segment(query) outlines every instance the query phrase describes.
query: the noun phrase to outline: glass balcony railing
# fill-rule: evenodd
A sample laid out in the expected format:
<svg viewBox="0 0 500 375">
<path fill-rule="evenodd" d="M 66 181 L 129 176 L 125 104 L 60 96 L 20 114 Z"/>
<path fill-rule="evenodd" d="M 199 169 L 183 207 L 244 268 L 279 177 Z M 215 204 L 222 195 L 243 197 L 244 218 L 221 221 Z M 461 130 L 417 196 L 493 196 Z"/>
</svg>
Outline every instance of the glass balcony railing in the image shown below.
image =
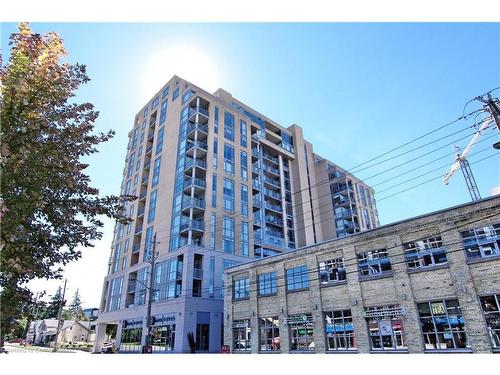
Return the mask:
<svg viewBox="0 0 500 375">
<path fill-rule="evenodd" d="M 279 205 L 274 204 L 269 202 L 265 202 L 265 208 L 271 210 L 282 213 L 282 207 Z"/>
<path fill-rule="evenodd" d="M 207 149 L 207 143 L 199 141 L 191 141 L 187 143 L 186 148 L 186 152 L 195 147 L 202 149 L 206 151 Z"/>
<path fill-rule="evenodd" d="M 208 126 L 204 124 L 196 123 L 189 123 L 187 127 L 187 132 L 188 134 L 196 130 L 201 131 L 205 133 L 208 133 Z"/>
<path fill-rule="evenodd" d="M 204 231 L 204 221 L 200 220 L 188 220 L 187 222 L 181 223 L 180 228 L 181 233 L 182 231 L 191 230 Z"/>
<path fill-rule="evenodd" d="M 199 178 L 189 178 L 191 179 L 186 179 L 183 184 L 183 188 L 185 189 L 189 187 L 194 186 L 201 188 L 205 188 L 206 184 L 205 181 Z"/>
<path fill-rule="evenodd" d="M 190 198 L 183 200 L 181 205 L 183 210 L 191 207 L 201 209 L 205 209 L 205 200 L 191 197 L 192 198 Z"/>
<path fill-rule="evenodd" d="M 209 114 L 208 110 L 198 106 L 197 107 L 191 108 L 189 110 L 189 117 L 191 117 L 197 114 L 201 114 L 207 117 L 209 116 Z"/>
<path fill-rule="evenodd" d="M 206 169 L 206 161 L 204 160 L 198 159 L 186 158 L 185 165 L 185 169 L 188 169 L 192 167 L 199 167 L 205 169 Z"/>
<path fill-rule="evenodd" d="M 272 197 L 279 200 L 281 199 L 281 195 L 278 193 L 269 189 L 265 188 L 264 189 L 264 194 L 268 196 Z"/>
</svg>

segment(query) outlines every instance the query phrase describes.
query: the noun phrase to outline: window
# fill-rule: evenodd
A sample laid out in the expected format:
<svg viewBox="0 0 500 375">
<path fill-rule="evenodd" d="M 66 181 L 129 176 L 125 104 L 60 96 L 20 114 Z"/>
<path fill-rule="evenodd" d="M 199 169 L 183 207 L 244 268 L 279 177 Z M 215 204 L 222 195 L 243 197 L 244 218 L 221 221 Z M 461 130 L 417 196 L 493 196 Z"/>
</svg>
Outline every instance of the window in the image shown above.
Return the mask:
<svg viewBox="0 0 500 375">
<path fill-rule="evenodd" d="M 338 282 L 346 280 L 346 272 L 343 257 L 338 257 L 340 258 L 336 258 L 319 262 L 320 281 L 322 285 Z"/>
<path fill-rule="evenodd" d="M 145 267 L 138 271 L 137 272 L 137 280 L 133 282 L 135 286 L 134 293 L 134 305 L 144 305 L 146 302 L 147 290 L 146 286 L 149 285 L 149 267 Z"/>
<path fill-rule="evenodd" d="M 169 86 L 168 86 L 164 88 L 162 92 L 162 98 L 166 98 L 168 96 L 169 92 Z"/>
<path fill-rule="evenodd" d="M 249 278 L 246 278 L 242 279 L 234 280 L 233 285 L 233 299 L 237 300 L 240 299 L 245 299 L 249 298 L 250 287 L 249 282 Z"/>
<path fill-rule="evenodd" d="M 218 133 L 219 117 L 219 109 L 220 108 L 216 107 L 214 109 L 214 133 L 216 134 Z"/>
<path fill-rule="evenodd" d="M 192 97 L 195 92 L 193 90 L 189 90 L 183 94 L 182 99 L 182 104 L 184 104 Z"/>
<path fill-rule="evenodd" d="M 142 328 L 132 328 L 127 327 L 122 330 L 122 333 L 120 345 L 120 352 L 139 352 L 141 348 Z"/>
<path fill-rule="evenodd" d="M 396 350 L 406 350 L 407 348 L 403 338 L 403 322 L 402 317 L 403 311 L 398 305 L 387 305 L 386 306 L 372 307 L 366 308 L 366 318 L 368 327 L 371 349 L 375 351 Z"/>
<path fill-rule="evenodd" d="M 150 255 L 153 243 L 153 226 L 148 227 L 146 233 L 145 243 L 144 260 L 147 261 Z"/>
<path fill-rule="evenodd" d="M 279 321 L 277 316 L 273 317 L 265 317 L 259 319 L 260 330 L 259 345 L 260 343 L 259 350 L 262 351 L 280 351 L 280 340 Z"/>
<path fill-rule="evenodd" d="M 108 303 L 108 311 L 112 311 L 120 309 L 122 289 L 123 283 L 123 277 L 117 277 L 119 278 L 112 279 L 110 283 L 110 289 Z"/>
<path fill-rule="evenodd" d="M 234 218 L 224 217 L 223 220 L 223 249 L 225 252 L 234 253 Z"/>
<path fill-rule="evenodd" d="M 233 351 L 251 351 L 251 336 L 250 319 L 245 319 L 243 320 L 237 320 L 233 321 Z"/>
<path fill-rule="evenodd" d="M 229 140 L 234 141 L 234 117 L 235 116 L 230 113 L 226 112 L 224 114 L 224 137 Z"/>
<path fill-rule="evenodd" d="M 176 99 L 179 95 L 179 87 L 176 87 L 173 92 L 172 101 L 175 101 Z"/>
<path fill-rule="evenodd" d="M 217 166 L 218 148 L 218 142 L 217 138 L 214 138 L 213 145 L 213 153 L 212 164 L 215 170 L 216 168 L 217 170 Z"/>
<path fill-rule="evenodd" d="M 248 178 L 248 159 L 247 154 L 245 151 L 241 151 L 240 156 L 240 167 L 241 171 L 240 172 L 241 174 L 241 178 L 246 181 Z"/>
<path fill-rule="evenodd" d="M 212 208 L 216 208 L 217 206 L 217 175 L 215 174 L 213 174 L 212 179 Z"/>
<path fill-rule="evenodd" d="M 181 295 L 182 283 L 183 261 L 183 257 L 181 254 L 180 256 L 155 264 L 154 286 L 153 299 L 154 302 L 177 298 Z"/>
<path fill-rule="evenodd" d="M 466 253 L 467 259 L 471 260 L 491 257 L 500 255 L 500 222 L 492 225 L 476 228 L 461 232 Z"/>
<path fill-rule="evenodd" d="M 245 121 L 241 120 L 240 121 L 240 145 L 244 147 L 247 147 L 247 124 Z"/>
<path fill-rule="evenodd" d="M 215 258 L 214 256 L 210 256 L 209 265 L 209 298 L 214 298 L 215 284 Z"/>
<path fill-rule="evenodd" d="M 215 249 L 216 245 L 216 213 L 211 213 L 210 224 L 210 247 L 213 249 Z"/>
<path fill-rule="evenodd" d="M 119 263 L 119 259 L 121 256 L 121 243 L 117 245 L 115 249 L 113 265 L 112 269 L 112 273 L 116 273 L 118 271 Z"/>
<path fill-rule="evenodd" d="M 234 175 L 234 147 L 228 144 L 224 144 L 224 171 L 229 174 Z"/>
<path fill-rule="evenodd" d="M 314 351 L 315 347 L 314 338 L 314 334 L 312 316 L 311 314 L 303 314 L 301 315 L 293 315 L 288 317 L 287 321 L 290 331 L 290 350 L 295 351 Z"/>
<path fill-rule="evenodd" d="M 153 172 L 152 183 L 151 187 L 153 187 L 157 185 L 159 181 L 160 166 L 161 162 L 161 157 L 159 157 L 155 160 L 154 165 Z"/>
<path fill-rule="evenodd" d="M 258 276 L 259 296 L 273 295 L 277 293 L 277 273 L 275 272 L 272 272 L 268 273 L 262 274 Z"/>
<path fill-rule="evenodd" d="M 133 171 L 134 164 L 135 160 L 135 153 L 133 153 L 130 157 L 128 167 L 127 173 L 127 177 L 130 177 L 132 175 Z"/>
<path fill-rule="evenodd" d="M 417 305 L 419 314 L 422 332 L 424 338 L 425 350 L 438 350 L 459 349 L 468 347 L 467 336 L 465 330 L 464 320 L 458 300 L 445 300 L 421 303 Z"/>
<path fill-rule="evenodd" d="M 159 98 L 157 97 L 155 97 L 152 102 L 151 107 L 153 109 L 157 107 L 159 103 Z"/>
<path fill-rule="evenodd" d="M 134 150 L 137 145 L 138 137 L 138 133 L 139 129 L 135 127 L 132 140 L 131 149 L 132 150 Z"/>
<path fill-rule="evenodd" d="M 356 348 L 354 335 L 352 315 L 350 309 L 343 310 L 328 312 L 324 313 L 325 323 L 326 343 L 327 345 L 326 350 L 334 351 L 355 350 Z"/>
<path fill-rule="evenodd" d="M 149 224 L 154 220 L 155 216 L 156 205 L 157 199 L 157 190 L 155 190 L 151 193 L 150 198 L 149 207 L 147 223 Z"/>
<path fill-rule="evenodd" d="M 196 329 L 196 341 L 195 346 L 196 350 L 201 351 L 208 351 L 209 349 L 209 326 L 208 322 L 203 324 L 197 324 Z"/>
<path fill-rule="evenodd" d="M 224 200 L 224 209 L 229 212 L 234 212 L 234 181 L 230 179 L 224 178 L 223 192 Z"/>
<path fill-rule="evenodd" d="M 248 222 L 241 222 L 241 255 L 244 256 L 249 256 L 249 227 Z"/>
<path fill-rule="evenodd" d="M 155 154 L 158 155 L 162 150 L 163 146 L 164 132 L 165 128 L 163 126 L 158 132 L 158 136 L 156 148 Z"/>
<path fill-rule="evenodd" d="M 390 260 L 386 249 L 382 249 L 378 250 L 374 250 L 362 253 L 357 255 L 358 261 L 359 270 L 361 277 L 369 277 L 381 275 L 386 274 L 390 274 L 392 271 Z"/>
<path fill-rule="evenodd" d="M 127 253 L 129 249 L 129 239 L 127 239 L 124 244 L 124 253 Z"/>
<path fill-rule="evenodd" d="M 287 289 L 288 291 L 299 290 L 303 289 L 308 288 L 308 271 L 306 265 L 302 265 L 297 267 L 291 268 L 286 270 L 286 275 Z"/>
<path fill-rule="evenodd" d="M 445 251 L 443 247 L 441 236 L 434 237 L 428 238 L 418 241 L 411 242 L 403 244 L 405 251 L 405 257 L 407 265 L 409 269 L 418 269 L 431 267 L 448 262 Z"/>
<path fill-rule="evenodd" d="M 486 323 L 488 335 L 490 338 L 492 346 L 496 349 L 500 348 L 500 293 L 495 295 L 491 295 L 480 297 L 480 300 L 482 309 Z"/>
<path fill-rule="evenodd" d="M 240 197 L 241 203 L 241 215 L 244 217 L 248 217 L 248 187 L 245 185 L 241 185 Z"/>
<path fill-rule="evenodd" d="M 175 336 L 175 330 L 176 324 L 167 324 L 169 325 L 164 325 L 152 327 L 152 332 L 153 352 L 171 352 L 174 350 Z"/>
</svg>

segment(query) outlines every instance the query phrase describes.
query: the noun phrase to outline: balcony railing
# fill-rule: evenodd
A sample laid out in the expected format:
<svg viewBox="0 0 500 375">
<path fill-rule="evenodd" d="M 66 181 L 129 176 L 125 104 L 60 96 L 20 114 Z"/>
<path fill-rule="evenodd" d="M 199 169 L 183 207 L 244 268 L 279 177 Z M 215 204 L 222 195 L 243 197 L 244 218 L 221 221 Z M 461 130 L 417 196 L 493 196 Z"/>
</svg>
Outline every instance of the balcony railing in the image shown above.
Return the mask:
<svg viewBox="0 0 500 375">
<path fill-rule="evenodd" d="M 191 148 L 196 147 L 202 149 L 206 151 L 208 148 L 207 143 L 199 141 L 191 141 L 187 143 L 186 147 L 186 151 L 189 151 Z"/>
<path fill-rule="evenodd" d="M 256 157 L 259 157 L 259 151 L 257 149 L 253 148 L 252 151 L 252 155 Z"/>
<path fill-rule="evenodd" d="M 279 162 L 278 158 L 266 153 L 263 153 L 263 157 L 268 160 L 272 161 L 277 164 Z"/>
<path fill-rule="evenodd" d="M 280 181 L 276 179 L 274 179 L 264 176 L 264 182 L 265 182 L 279 188 L 281 187 L 280 185 Z"/>
<path fill-rule="evenodd" d="M 204 226 L 204 221 L 200 220 L 190 220 L 188 221 L 180 224 L 180 231 L 193 230 L 204 231 L 205 224 Z"/>
<path fill-rule="evenodd" d="M 208 133 L 208 126 L 203 124 L 197 123 L 193 123 L 195 124 L 188 124 L 187 128 L 187 132 L 188 134 L 195 130 L 197 130 L 201 131 L 205 133 Z"/>
<path fill-rule="evenodd" d="M 191 179 L 187 179 L 184 181 L 183 188 L 185 189 L 191 186 L 197 186 L 195 187 L 205 188 L 206 184 L 205 181 L 199 178 L 189 178 Z"/>
<path fill-rule="evenodd" d="M 198 107 L 190 108 L 189 111 L 189 117 L 193 117 L 191 116 L 198 114 L 196 113 L 201 114 L 207 117 L 209 116 L 209 111 L 201 107 L 197 106 Z"/>
<path fill-rule="evenodd" d="M 264 194 L 268 196 L 272 197 L 279 200 L 281 199 L 281 195 L 278 193 L 269 189 L 265 188 L 264 190 Z"/>
<path fill-rule="evenodd" d="M 198 167 L 206 169 L 206 162 L 205 160 L 197 159 L 186 158 L 185 167 L 185 169 L 188 169 L 194 166 L 194 167 Z"/>
<path fill-rule="evenodd" d="M 205 201 L 202 197 L 201 199 L 191 197 L 182 201 L 182 209 L 184 209 L 192 207 L 201 209 L 205 209 Z"/>
<path fill-rule="evenodd" d="M 270 203 L 271 202 L 266 202 L 265 204 L 265 208 L 278 212 L 282 213 L 282 207 L 278 205 Z"/>
<path fill-rule="evenodd" d="M 152 144 L 149 144 L 146 148 L 146 150 L 145 154 L 149 154 L 152 150 L 153 147 Z"/>
<path fill-rule="evenodd" d="M 273 225 L 283 226 L 283 220 L 280 219 L 273 216 L 266 216 L 265 219 L 266 223 L 275 224 Z"/>
<path fill-rule="evenodd" d="M 132 249 L 132 253 L 136 253 L 140 251 L 140 245 L 138 244 L 134 244 L 136 245 L 133 245 Z"/>
<path fill-rule="evenodd" d="M 266 164 L 264 164 L 263 168 L 265 169 L 263 170 L 269 171 L 267 172 L 273 173 L 277 175 L 280 175 L 279 170 L 279 169 L 273 167 Z"/>
</svg>

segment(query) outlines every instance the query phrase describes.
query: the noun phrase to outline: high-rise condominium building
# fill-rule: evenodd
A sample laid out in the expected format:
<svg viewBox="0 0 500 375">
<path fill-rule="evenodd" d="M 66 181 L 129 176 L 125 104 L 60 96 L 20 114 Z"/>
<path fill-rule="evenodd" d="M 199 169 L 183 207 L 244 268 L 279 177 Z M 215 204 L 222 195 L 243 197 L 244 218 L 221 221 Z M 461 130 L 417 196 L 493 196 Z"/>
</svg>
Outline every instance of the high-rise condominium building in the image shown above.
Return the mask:
<svg viewBox="0 0 500 375">
<path fill-rule="evenodd" d="M 120 351 L 139 351 L 146 340 L 146 308 L 149 292 L 149 261 L 154 246 L 157 253 L 152 295 L 153 351 L 190 352 L 188 334 L 192 332 L 196 351 L 219 351 L 222 340 L 224 281 L 223 273 L 225 268 L 257 258 L 263 258 L 337 237 L 341 237 L 378 226 L 378 218 L 372 189 L 339 167 L 313 153 L 312 145 L 303 138 L 302 129 L 296 125 L 284 128 L 235 99 L 221 88 L 212 95 L 175 75 L 137 114 L 129 138 L 121 192 L 139 197 L 126 208 L 133 221 L 129 225 L 116 224 L 108 273 L 104 281 L 96 344 L 97 351 L 106 339 L 106 325 L 114 326 L 117 345 Z"/>
</svg>

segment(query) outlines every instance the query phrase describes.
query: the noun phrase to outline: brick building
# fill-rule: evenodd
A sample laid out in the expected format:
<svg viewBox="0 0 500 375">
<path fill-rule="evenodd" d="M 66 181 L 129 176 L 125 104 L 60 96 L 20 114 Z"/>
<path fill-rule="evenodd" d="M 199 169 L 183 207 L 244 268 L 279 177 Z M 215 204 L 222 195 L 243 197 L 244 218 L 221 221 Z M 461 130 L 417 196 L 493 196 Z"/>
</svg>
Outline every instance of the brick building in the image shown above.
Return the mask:
<svg viewBox="0 0 500 375">
<path fill-rule="evenodd" d="M 225 281 L 224 340 L 233 352 L 261 353 L 278 352 L 284 353 L 307 352 L 325 353 L 348 352 L 366 353 L 389 352 L 413 353 L 434 352 L 469 352 L 488 353 L 500 351 L 500 195 L 409 219 L 343 238 L 336 239 L 226 269 Z"/>
</svg>

